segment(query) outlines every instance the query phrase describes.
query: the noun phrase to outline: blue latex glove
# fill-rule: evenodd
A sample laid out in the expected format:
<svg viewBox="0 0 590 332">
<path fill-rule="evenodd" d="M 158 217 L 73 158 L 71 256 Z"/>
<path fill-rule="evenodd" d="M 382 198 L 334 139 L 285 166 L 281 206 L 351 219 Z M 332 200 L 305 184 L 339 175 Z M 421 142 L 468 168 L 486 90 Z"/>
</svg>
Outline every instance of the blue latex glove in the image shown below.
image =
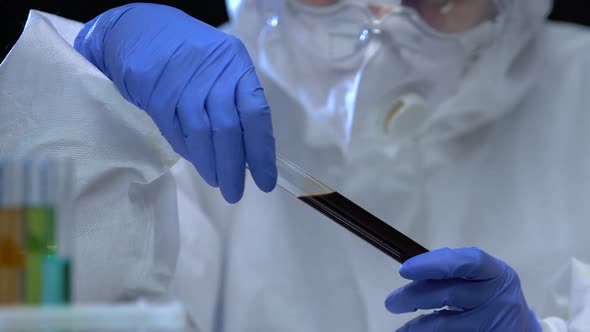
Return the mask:
<svg viewBox="0 0 590 332">
<path fill-rule="evenodd" d="M 126 99 L 147 112 L 175 151 L 191 162 L 207 183 L 220 189 L 227 202 L 237 202 L 243 196 L 246 162 L 258 187 L 267 192 L 273 190 L 276 184 L 275 149 L 270 110 L 249 55 L 243 44 L 236 38 L 198 20 L 175 8 L 158 4 L 133 3 L 107 11 L 86 24 L 75 40 L 75 48 L 112 80 Z"/>
<path fill-rule="evenodd" d="M 520 287 L 520 281 L 515 271 L 505 263 L 476 248 L 451 249 L 445 248 L 426 253 L 409 259 L 400 267 L 400 274 L 413 282 L 391 293 L 385 303 L 388 310 L 393 313 L 402 313 L 413 312 L 419 309 L 438 309 L 448 306 L 449 310 L 441 310 L 421 316 L 409 322 L 397 331 L 410 332 L 419 332 L 434 331 L 445 332 L 478 331 L 519 332 L 542 331 L 534 314 L 528 307 Z"/>
</svg>

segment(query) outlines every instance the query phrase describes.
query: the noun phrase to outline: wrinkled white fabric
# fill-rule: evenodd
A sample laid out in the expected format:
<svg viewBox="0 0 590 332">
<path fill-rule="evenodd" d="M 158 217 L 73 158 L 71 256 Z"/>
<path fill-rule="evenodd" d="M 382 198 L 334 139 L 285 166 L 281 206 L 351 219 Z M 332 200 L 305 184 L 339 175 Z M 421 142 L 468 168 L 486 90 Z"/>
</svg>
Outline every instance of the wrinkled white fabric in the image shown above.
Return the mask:
<svg viewBox="0 0 590 332">
<path fill-rule="evenodd" d="M 123 99 L 112 82 L 70 46 L 81 27 L 80 23 L 36 11 L 31 11 L 22 35 L 0 66 L 0 157 L 45 156 L 73 159 L 75 163 L 72 192 L 75 208 L 73 212 L 74 246 L 75 300 L 80 301 L 111 301 L 133 299 L 140 295 L 151 298 L 166 298 L 178 255 L 178 221 L 174 180 L 167 171 L 178 159 L 147 115 Z"/>
<path fill-rule="evenodd" d="M 549 317 L 544 323 L 546 331 L 567 331 L 568 324 L 587 321 L 584 291 L 569 292 L 566 305 L 555 306 L 549 289 L 556 271 L 574 257 L 590 263 L 589 233 L 590 157 L 588 126 L 590 122 L 588 86 L 590 75 L 586 54 L 590 51 L 590 35 L 585 29 L 571 25 L 542 23 L 549 1 L 517 0 L 506 14 L 501 37 L 473 63 L 457 90 L 433 114 L 423 132 L 402 144 L 392 141 L 380 131 L 379 121 L 371 128 L 370 106 L 355 119 L 368 137 L 353 139 L 351 143 L 363 147 L 343 154 L 338 146 L 311 146 L 299 140 L 308 123 L 300 106 L 263 74 L 262 78 L 271 107 L 279 152 L 428 248 L 477 246 L 508 262 L 519 274 L 528 303 L 539 317 Z M 352 331 L 393 331 L 414 315 L 392 315 L 386 311 L 382 302 L 390 291 L 406 283 L 397 273 L 398 264 L 281 190 L 264 195 L 249 178 L 243 201 L 230 207 L 214 189 L 208 187 L 186 161 L 182 160 L 171 169 L 176 179 L 181 241 L 173 292 L 187 304 L 192 317 L 204 331 Z M 256 60 L 256 34 L 237 18 L 238 28 L 231 31 L 244 39 Z M 2 86 L 26 87 L 36 80 L 2 76 Z M 148 138 L 141 142 L 120 139 L 116 148 L 131 149 L 132 156 Z M 95 80 L 91 77 L 78 81 L 78 76 L 62 69 L 65 85 Z M 127 274 L 127 268 L 107 266 L 113 280 Z M 38 59 L 44 49 L 30 45 L 31 58 Z M 72 51 L 69 45 L 55 41 L 56 49 Z M 109 122 L 108 140 L 117 122 L 95 119 Z M 98 142 L 89 137 L 77 136 L 83 143 Z M 583 273 L 575 285 L 586 285 Z M 95 87 L 87 93 L 100 93 L 101 87 Z M 117 198 L 116 186 L 107 186 Z M 101 106 L 113 100 L 100 98 Z M 63 107 L 68 111 L 69 105 L 64 98 Z M 8 67 L 9 61 L 2 66 L 3 73 Z M 107 157 L 98 153 L 97 161 Z M 120 242 L 133 247 L 135 242 Z M 127 113 L 115 113 L 124 118 Z"/>
<path fill-rule="evenodd" d="M 550 306 L 548 309 L 556 316 L 548 318 L 545 322 L 549 330 L 554 329 L 554 330 L 576 332 L 588 331 L 590 327 L 590 265 L 584 263 L 574 258 L 573 258 L 557 272 L 551 284 L 547 295 Z"/>
</svg>

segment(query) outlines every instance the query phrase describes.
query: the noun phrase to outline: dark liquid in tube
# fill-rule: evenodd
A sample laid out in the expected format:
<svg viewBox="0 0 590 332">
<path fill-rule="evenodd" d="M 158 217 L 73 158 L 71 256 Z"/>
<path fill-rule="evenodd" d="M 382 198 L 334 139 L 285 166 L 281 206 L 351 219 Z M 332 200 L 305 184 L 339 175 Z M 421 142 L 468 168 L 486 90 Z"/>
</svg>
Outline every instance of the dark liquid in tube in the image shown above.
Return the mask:
<svg viewBox="0 0 590 332">
<path fill-rule="evenodd" d="M 350 231 L 368 242 L 392 258 L 401 263 L 417 255 L 428 252 L 428 250 L 402 233 L 387 224 L 350 200 L 337 192 L 331 192 L 331 193 L 300 196 L 299 199 Z"/>
</svg>

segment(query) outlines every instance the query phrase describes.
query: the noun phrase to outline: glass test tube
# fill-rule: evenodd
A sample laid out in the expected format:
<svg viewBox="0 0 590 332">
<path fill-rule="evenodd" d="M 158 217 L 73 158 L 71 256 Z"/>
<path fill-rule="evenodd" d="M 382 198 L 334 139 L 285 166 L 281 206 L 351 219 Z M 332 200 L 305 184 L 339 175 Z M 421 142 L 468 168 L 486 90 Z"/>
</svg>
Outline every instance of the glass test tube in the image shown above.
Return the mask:
<svg viewBox="0 0 590 332">
<path fill-rule="evenodd" d="M 42 266 L 43 274 L 43 280 L 41 298 L 42 304 L 65 304 L 70 303 L 72 298 L 71 285 L 72 280 L 73 236 L 73 225 L 72 221 L 73 213 L 73 205 L 71 193 L 71 180 L 74 169 L 71 160 L 51 160 L 47 181 L 49 190 L 47 194 L 47 200 L 52 207 L 53 218 L 57 221 L 54 225 L 53 234 L 55 241 L 53 246 L 48 247 L 47 254 L 43 256 Z"/>
<path fill-rule="evenodd" d="M 21 161 L 15 160 L 0 160 L 0 306 L 5 305 L 12 305 L 24 303 L 24 280 L 26 260 L 25 249 L 25 241 L 23 219 L 23 189 L 24 187 Z"/>
<path fill-rule="evenodd" d="M 427 249 L 373 215 L 347 198 L 314 178 L 298 167 L 281 156 L 277 154 L 278 185 L 308 205 L 377 248 L 400 263 L 404 262 L 410 258 L 428 251 Z"/>
<path fill-rule="evenodd" d="M 24 212 L 26 235 L 26 255 L 27 259 L 25 276 L 26 284 L 25 291 L 26 303 L 32 305 L 39 305 L 42 301 L 42 292 L 45 279 L 43 268 L 45 257 L 56 254 L 56 246 L 54 205 L 50 200 L 50 196 L 53 189 L 50 186 L 50 177 L 54 176 L 53 167 L 49 160 L 43 159 L 32 159 L 26 161 L 25 170 L 25 214 Z"/>
</svg>

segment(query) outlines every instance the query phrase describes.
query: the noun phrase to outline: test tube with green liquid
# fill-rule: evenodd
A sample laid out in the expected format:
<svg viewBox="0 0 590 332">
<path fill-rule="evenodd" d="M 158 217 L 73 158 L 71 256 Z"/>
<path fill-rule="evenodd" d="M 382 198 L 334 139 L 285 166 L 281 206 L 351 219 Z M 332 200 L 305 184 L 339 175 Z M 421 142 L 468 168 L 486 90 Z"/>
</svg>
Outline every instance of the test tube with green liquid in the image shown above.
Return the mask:
<svg viewBox="0 0 590 332">
<path fill-rule="evenodd" d="M 24 165 L 25 183 L 24 195 L 25 199 L 24 217 L 26 252 L 25 295 L 26 303 L 30 305 L 55 304 L 62 304 L 70 302 L 70 276 L 69 257 L 61 256 L 59 250 L 60 244 L 58 231 L 59 223 L 58 212 L 61 208 L 60 204 L 63 200 L 64 189 L 68 174 L 61 172 L 61 163 L 57 160 L 41 158 L 29 158 Z"/>
<path fill-rule="evenodd" d="M 26 245 L 26 259 L 25 292 L 26 303 L 30 305 L 39 305 L 42 301 L 42 292 L 44 279 L 43 266 L 44 258 L 49 255 L 55 255 L 56 249 L 54 207 L 50 201 L 51 189 L 49 183 L 49 177 L 53 176 L 51 166 L 49 161 L 45 159 L 30 159 L 26 161 L 25 170 L 25 210 L 24 210 Z"/>
</svg>

